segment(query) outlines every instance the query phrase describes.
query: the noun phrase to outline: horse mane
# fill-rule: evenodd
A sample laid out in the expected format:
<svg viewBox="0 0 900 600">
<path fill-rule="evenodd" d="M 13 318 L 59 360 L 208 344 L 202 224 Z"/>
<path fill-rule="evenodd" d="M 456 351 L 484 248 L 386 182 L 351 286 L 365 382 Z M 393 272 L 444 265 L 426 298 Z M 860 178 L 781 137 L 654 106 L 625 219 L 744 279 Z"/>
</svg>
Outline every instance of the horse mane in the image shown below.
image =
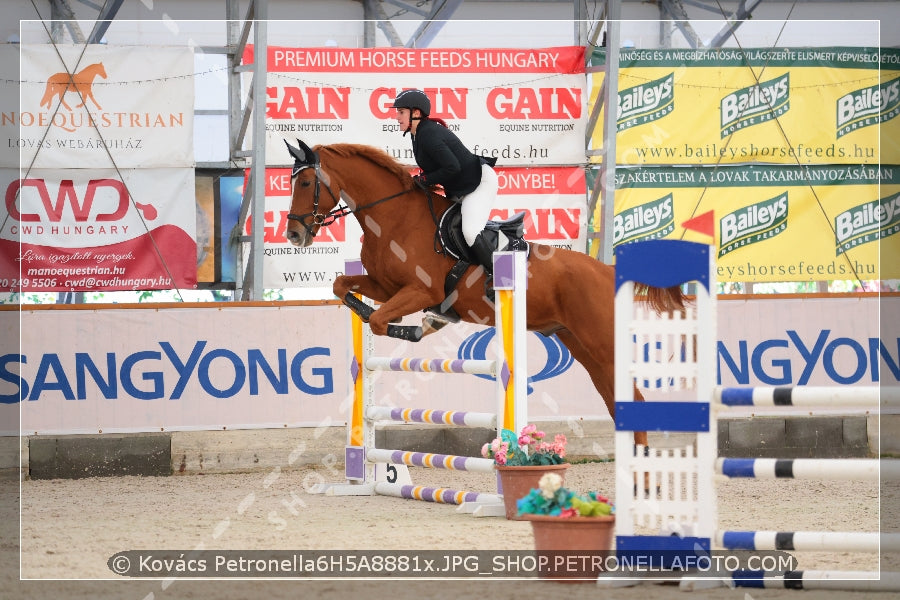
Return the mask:
<svg viewBox="0 0 900 600">
<path fill-rule="evenodd" d="M 386 170 L 391 174 L 398 178 L 402 183 L 407 184 L 411 178 L 408 168 L 395 159 L 386 152 L 376 147 L 361 144 L 339 143 L 334 144 L 317 146 L 313 149 L 318 152 L 324 151 L 332 153 L 337 156 L 348 158 L 355 156 L 359 156 Z"/>
</svg>

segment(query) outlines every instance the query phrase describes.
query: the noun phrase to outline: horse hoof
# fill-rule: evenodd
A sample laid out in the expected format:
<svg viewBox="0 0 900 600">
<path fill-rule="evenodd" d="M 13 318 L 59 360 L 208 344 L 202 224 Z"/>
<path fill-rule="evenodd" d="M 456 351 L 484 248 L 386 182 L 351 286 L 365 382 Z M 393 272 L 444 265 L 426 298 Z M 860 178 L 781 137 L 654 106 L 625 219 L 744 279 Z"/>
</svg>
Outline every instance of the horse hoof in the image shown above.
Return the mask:
<svg viewBox="0 0 900 600">
<path fill-rule="evenodd" d="M 650 499 L 649 498 L 653 497 L 649 488 L 644 488 L 644 498 Z M 660 486 L 656 486 L 656 492 L 655 496 L 658 500 L 661 496 L 661 490 Z M 638 498 L 638 487 L 636 483 L 634 486 L 634 496 Z"/>
<path fill-rule="evenodd" d="M 423 329 L 422 337 L 438 331 L 452 322 L 450 320 L 434 316 L 428 316 L 422 319 L 422 331 Z"/>
</svg>

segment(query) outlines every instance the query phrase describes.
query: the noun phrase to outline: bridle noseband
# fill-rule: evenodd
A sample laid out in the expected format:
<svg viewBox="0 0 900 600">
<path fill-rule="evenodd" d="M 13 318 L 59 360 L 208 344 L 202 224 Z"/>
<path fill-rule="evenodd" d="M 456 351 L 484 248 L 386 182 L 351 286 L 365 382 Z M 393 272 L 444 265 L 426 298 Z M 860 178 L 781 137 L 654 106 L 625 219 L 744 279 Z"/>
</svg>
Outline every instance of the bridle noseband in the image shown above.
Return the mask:
<svg viewBox="0 0 900 600">
<path fill-rule="evenodd" d="M 348 206 L 337 206 L 341 203 L 335 196 L 328 183 L 322 180 L 322 171 L 318 155 L 314 153 L 314 161 L 310 164 L 304 164 L 296 161 L 291 174 L 292 181 L 302 171 L 308 168 L 313 168 L 315 173 L 315 182 L 313 206 L 313 211 L 300 215 L 288 212 L 287 219 L 299 221 L 311 238 L 317 233 L 311 229 L 316 226 L 321 227 L 330 225 L 340 218 L 353 212 Z M 320 188 L 320 182 L 324 184 L 336 207 L 326 214 L 319 212 Z M 306 218 L 312 216 L 312 223 L 307 225 Z"/>
<path fill-rule="evenodd" d="M 315 175 L 315 183 L 313 205 L 313 212 L 303 214 L 287 213 L 287 219 L 298 221 L 312 238 L 316 235 L 312 228 L 317 226 L 320 228 L 332 224 L 337 220 L 350 214 L 357 213 L 381 203 L 403 195 L 416 189 L 415 185 L 392 195 L 352 209 L 347 205 L 340 206 L 340 202 L 332 190 L 328 182 L 323 179 L 323 173 L 318 153 L 314 152 L 304 145 L 304 160 L 300 160 L 299 156 L 295 153 L 296 149 L 287 144 L 295 160 L 292 170 L 291 178 L 292 182 L 299 173 L 308 168 L 313 168 Z M 335 204 L 335 208 L 327 213 L 319 213 L 320 188 L 323 183 Z M 312 224 L 307 224 L 306 219 L 312 217 Z M 305 158 L 306 152 L 312 156 L 311 160 Z M 430 202 L 430 191 L 426 190 L 429 196 Z"/>
</svg>

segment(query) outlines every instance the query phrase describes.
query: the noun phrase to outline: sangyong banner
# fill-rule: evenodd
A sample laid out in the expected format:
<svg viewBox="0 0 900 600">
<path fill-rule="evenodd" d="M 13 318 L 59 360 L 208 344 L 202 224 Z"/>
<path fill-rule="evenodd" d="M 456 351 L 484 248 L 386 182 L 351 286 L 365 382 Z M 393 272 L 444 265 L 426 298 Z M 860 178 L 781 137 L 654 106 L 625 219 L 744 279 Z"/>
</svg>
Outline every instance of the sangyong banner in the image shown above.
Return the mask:
<svg viewBox="0 0 900 600">
<path fill-rule="evenodd" d="M 499 158 L 500 165 L 515 166 L 582 164 L 585 160 L 584 142 L 587 96 L 583 47 L 558 47 L 533 49 L 409 48 L 301 48 L 269 47 L 266 92 L 266 164 L 281 167 L 292 163 L 282 140 L 301 139 L 310 145 L 345 142 L 369 144 L 383 149 L 406 164 L 414 164 L 410 140 L 399 131 L 391 105 L 397 93 L 408 88 L 422 88 L 432 101 L 432 116 L 442 118 L 475 154 Z M 253 62 L 251 48 L 243 62 Z"/>
<path fill-rule="evenodd" d="M 621 50 L 618 89 L 616 154 L 618 164 L 710 164 L 755 162 L 797 164 L 900 164 L 900 49 L 885 48 L 826 47 L 820 48 L 685 49 Z M 596 99 L 603 76 L 595 75 L 592 96 Z M 602 147 L 602 131 L 598 128 L 592 140 L 594 147 Z M 601 64 L 605 61 L 603 52 L 594 52 L 595 63 Z"/>
<path fill-rule="evenodd" d="M 787 166 L 725 166 L 716 167 L 654 167 L 616 170 L 617 187 L 613 231 L 614 245 L 647 239 L 671 238 L 710 243 L 709 237 L 680 227 L 685 220 L 713 209 L 719 281 L 799 281 L 900 279 L 900 266 L 894 258 L 900 255 L 900 167 L 869 165 Z"/>
<path fill-rule="evenodd" d="M 343 273 L 345 259 L 359 259 L 362 232 L 355 218 L 350 216 L 321 229 L 312 245 L 302 248 L 291 246 L 284 235 L 290 210 L 290 169 L 266 169 L 266 203 L 264 233 L 264 287 L 269 288 L 314 287 L 330 287 L 336 276 Z M 579 167 L 538 167 L 534 168 L 498 168 L 499 189 L 497 201 L 489 219 L 504 219 L 525 211 L 525 238 L 530 241 L 584 252 L 587 236 L 586 182 L 583 169 Z M 402 219 L 404 198 L 391 200 L 398 203 L 397 216 Z M 250 223 L 249 218 L 244 228 L 249 235 Z"/>
</svg>

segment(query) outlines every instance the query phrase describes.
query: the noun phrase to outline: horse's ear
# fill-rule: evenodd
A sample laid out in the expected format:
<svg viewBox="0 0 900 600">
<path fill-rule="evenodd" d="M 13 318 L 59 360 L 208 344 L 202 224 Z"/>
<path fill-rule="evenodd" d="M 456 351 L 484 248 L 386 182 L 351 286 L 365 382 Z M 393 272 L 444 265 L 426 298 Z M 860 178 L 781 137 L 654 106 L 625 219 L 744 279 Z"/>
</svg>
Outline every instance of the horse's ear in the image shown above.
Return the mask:
<svg viewBox="0 0 900 600">
<path fill-rule="evenodd" d="M 294 159 L 296 164 L 305 166 L 314 165 L 317 161 L 317 157 L 314 151 L 299 139 L 297 139 L 298 147 L 294 147 L 284 140 L 289 152 Z"/>
</svg>

